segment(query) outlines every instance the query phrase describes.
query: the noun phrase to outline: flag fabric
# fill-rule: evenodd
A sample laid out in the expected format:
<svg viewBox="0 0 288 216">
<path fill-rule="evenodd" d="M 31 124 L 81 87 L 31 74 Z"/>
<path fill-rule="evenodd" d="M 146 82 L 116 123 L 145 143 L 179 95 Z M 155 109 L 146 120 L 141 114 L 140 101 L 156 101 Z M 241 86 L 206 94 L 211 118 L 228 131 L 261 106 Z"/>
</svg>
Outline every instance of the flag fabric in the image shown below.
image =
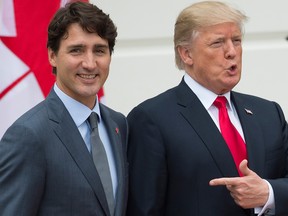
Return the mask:
<svg viewBox="0 0 288 216">
<path fill-rule="evenodd" d="M 1 122 L 0 127 L 0 139 L 6 130 L 18 117 L 44 99 L 49 92 L 55 81 L 55 77 L 52 73 L 52 68 L 49 63 L 48 58 L 48 54 L 46 46 L 47 40 L 47 29 L 50 21 L 55 12 L 62 6 L 69 2 L 69 0 L 43 0 L 39 1 L 31 0 L 0 0 L 0 118 Z M 103 96 L 103 88 L 99 93 L 99 97 Z"/>
</svg>

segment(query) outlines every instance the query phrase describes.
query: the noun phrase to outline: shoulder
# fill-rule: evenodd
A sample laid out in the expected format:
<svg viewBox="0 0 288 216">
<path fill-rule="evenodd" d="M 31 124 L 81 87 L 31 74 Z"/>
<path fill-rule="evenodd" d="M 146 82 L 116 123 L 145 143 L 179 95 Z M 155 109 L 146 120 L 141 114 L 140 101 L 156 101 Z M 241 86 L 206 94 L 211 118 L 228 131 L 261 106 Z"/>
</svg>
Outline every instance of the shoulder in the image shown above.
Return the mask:
<svg viewBox="0 0 288 216">
<path fill-rule="evenodd" d="M 166 107 L 172 105 L 170 104 L 175 104 L 176 100 L 177 102 L 176 88 L 178 87 L 174 87 L 174 88 L 169 89 L 153 97 L 147 99 L 142 102 L 135 107 L 137 109 L 141 109 L 149 111 L 154 111 L 158 109 L 163 109 L 163 107 Z"/>
<path fill-rule="evenodd" d="M 171 116 L 176 118 L 178 109 L 179 109 L 178 102 L 179 99 L 177 93 L 177 87 L 176 87 L 169 89 L 157 95 L 142 102 L 133 108 L 129 113 L 127 117 L 129 123 L 129 127 L 131 124 L 131 127 L 135 124 L 141 125 L 147 123 L 147 122 L 155 124 L 163 124 L 167 123 L 167 116 Z"/>
<path fill-rule="evenodd" d="M 136 109 L 137 110 L 145 110 L 149 112 L 157 112 L 157 110 L 161 110 L 161 112 L 163 112 L 168 111 L 171 107 L 171 110 L 175 110 L 177 104 L 186 104 L 194 100 L 195 96 L 195 95 L 184 81 L 183 78 L 180 83 L 178 85 L 171 88 L 155 96 L 148 99 L 147 99 L 135 107 L 132 111 Z"/>
<path fill-rule="evenodd" d="M 103 114 L 109 114 L 110 117 L 118 119 L 124 119 L 126 118 L 125 115 L 120 112 L 113 109 L 101 103 L 100 104 L 100 109 Z"/>
<path fill-rule="evenodd" d="M 24 113 L 12 123 L 10 127 L 8 128 L 6 132 L 11 131 L 9 132 L 16 133 L 16 131 L 20 131 L 22 133 L 24 129 L 27 133 L 29 131 L 37 136 L 40 132 L 47 131 L 49 119 L 51 118 L 51 112 L 54 115 L 62 116 L 64 108 L 64 105 L 61 105 L 61 101 L 57 99 L 55 103 L 53 100 L 55 98 L 48 95 L 47 98 L 40 102 L 36 105 Z"/>
<path fill-rule="evenodd" d="M 7 156 L 10 154 L 15 154 L 19 160 L 36 160 L 36 155 L 40 155 L 43 156 L 43 151 L 42 144 L 50 138 L 47 131 L 49 130 L 47 126 L 47 115 L 45 109 L 44 103 L 42 101 L 41 103 L 32 108 L 25 113 L 20 117 L 7 129 L 2 138 L 0 142 L 0 145 L 6 148 L 2 148 L 0 154 L 6 154 Z"/>
<path fill-rule="evenodd" d="M 43 117 L 47 115 L 46 106 L 45 108 L 44 102 L 41 102 L 26 112 L 17 119 L 13 124 L 14 125 L 24 125 L 28 126 L 29 125 L 37 127 L 40 122 L 43 121 Z"/>
<path fill-rule="evenodd" d="M 278 103 L 277 102 L 263 98 L 258 96 L 242 93 L 233 91 L 232 94 L 232 100 L 240 101 L 247 104 L 248 103 L 249 103 L 255 106 L 276 106 L 274 105 Z"/>
<path fill-rule="evenodd" d="M 101 115 L 104 116 L 104 117 L 114 121 L 119 126 L 123 128 L 127 128 L 127 121 L 125 115 L 120 112 L 113 109 L 101 103 L 100 104 Z"/>
<path fill-rule="evenodd" d="M 235 105 L 239 105 L 239 104 L 250 109 L 250 108 L 254 110 L 267 116 L 270 116 L 274 113 L 278 113 L 276 114 L 279 115 L 283 118 L 284 115 L 282 109 L 278 103 L 277 102 L 253 95 L 236 92 L 233 91 L 232 94 L 232 100 L 237 104 Z"/>
</svg>

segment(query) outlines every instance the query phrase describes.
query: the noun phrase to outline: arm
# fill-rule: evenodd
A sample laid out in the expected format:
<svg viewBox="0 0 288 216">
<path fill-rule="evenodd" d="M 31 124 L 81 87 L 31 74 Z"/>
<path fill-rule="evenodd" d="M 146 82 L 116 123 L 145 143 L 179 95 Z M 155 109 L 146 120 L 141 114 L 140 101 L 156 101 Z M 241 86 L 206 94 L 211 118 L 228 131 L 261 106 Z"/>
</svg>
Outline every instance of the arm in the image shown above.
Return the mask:
<svg viewBox="0 0 288 216">
<path fill-rule="evenodd" d="M 272 207 L 272 213 L 275 212 L 275 215 L 284 215 L 288 214 L 287 208 L 285 205 L 288 201 L 288 193 L 287 195 L 288 186 L 288 128 L 282 111 L 279 105 L 275 103 L 272 103 L 275 105 L 273 111 L 269 110 L 269 113 L 277 113 L 279 116 L 271 115 L 273 118 L 274 126 L 269 124 L 266 128 L 268 132 L 275 130 L 277 135 L 272 136 L 270 135 L 265 139 L 274 142 L 268 142 L 273 146 L 277 144 L 278 148 L 274 147 L 273 153 L 269 151 L 269 157 L 265 163 L 266 165 L 266 173 L 269 173 L 264 180 L 247 167 L 247 161 L 242 164 L 242 168 L 246 174 L 244 177 L 234 178 L 225 178 L 215 179 L 210 182 L 210 185 L 214 186 L 219 185 L 225 185 L 231 194 L 237 204 L 244 208 L 253 208 L 263 206 L 265 211 Z M 268 196 L 272 196 L 273 201 L 268 200 Z M 269 182 L 270 186 L 266 183 Z M 266 135 L 271 133 L 265 133 Z"/>
<path fill-rule="evenodd" d="M 40 143 L 37 142 L 37 135 L 30 130 L 22 126 L 17 125 L 10 127 L 0 142 L 0 215 L 5 216 L 15 215 L 28 216 L 36 215 L 43 191 L 44 183 L 44 157 L 41 151 Z"/>
<path fill-rule="evenodd" d="M 129 131 L 128 157 L 130 173 L 130 183 L 128 203 L 128 215 L 131 216 L 161 216 L 165 215 L 164 208 L 166 191 L 167 173 L 164 144 L 158 127 L 153 120 L 152 116 L 136 108 L 128 115 Z"/>
<path fill-rule="evenodd" d="M 230 192 L 230 194 L 236 203 L 240 206 L 245 209 L 258 207 L 260 206 L 264 206 L 268 200 L 269 194 L 269 188 L 267 183 L 254 172 L 248 168 L 248 160 L 244 160 L 240 163 L 239 170 L 243 173 L 243 177 L 221 178 L 211 180 L 210 183 L 211 186 L 217 186 L 224 185 Z"/>
<path fill-rule="evenodd" d="M 284 159 L 282 164 L 281 165 L 284 167 L 285 171 L 283 174 L 282 178 L 272 178 L 266 180 L 271 184 L 271 185 L 273 189 L 275 202 L 275 215 L 288 215 L 288 210 L 287 206 L 288 200 L 288 192 L 287 194 L 288 188 L 288 126 L 286 121 L 282 110 L 278 104 L 274 103 L 278 112 L 279 117 L 280 119 L 282 131 L 282 141 L 283 143 L 281 151 L 282 154 Z M 279 167 L 276 168 L 279 170 Z"/>
</svg>

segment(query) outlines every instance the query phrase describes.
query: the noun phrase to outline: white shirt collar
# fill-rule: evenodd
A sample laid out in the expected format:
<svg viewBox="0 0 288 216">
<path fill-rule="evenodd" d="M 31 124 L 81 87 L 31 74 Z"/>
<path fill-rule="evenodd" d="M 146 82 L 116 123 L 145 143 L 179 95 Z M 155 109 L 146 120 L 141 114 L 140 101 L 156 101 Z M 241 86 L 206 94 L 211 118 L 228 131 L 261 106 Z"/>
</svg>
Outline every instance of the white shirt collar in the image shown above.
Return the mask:
<svg viewBox="0 0 288 216">
<path fill-rule="evenodd" d="M 186 73 L 185 72 L 184 79 L 185 83 L 189 86 L 190 89 L 194 92 L 205 108 L 207 111 L 213 104 L 218 95 L 204 87 L 197 82 Z M 231 93 L 229 92 L 226 93 L 220 96 L 225 96 L 228 102 L 228 108 L 232 110 L 232 106 L 230 98 Z"/>
</svg>

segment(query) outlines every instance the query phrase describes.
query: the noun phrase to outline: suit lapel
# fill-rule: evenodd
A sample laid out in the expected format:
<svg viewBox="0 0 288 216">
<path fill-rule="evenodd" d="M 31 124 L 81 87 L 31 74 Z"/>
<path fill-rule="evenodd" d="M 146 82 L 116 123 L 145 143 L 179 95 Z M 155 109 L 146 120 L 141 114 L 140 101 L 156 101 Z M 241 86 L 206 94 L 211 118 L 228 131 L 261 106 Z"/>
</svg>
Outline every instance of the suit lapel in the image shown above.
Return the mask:
<svg viewBox="0 0 288 216">
<path fill-rule="evenodd" d="M 91 186 L 94 191 L 97 198 L 103 208 L 103 210 L 106 214 L 110 216 L 108 206 L 103 188 L 100 182 L 100 178 L 98 174 L 94 165 L 93 160 L 73 120 L 66 109 L 62 102 L 58 97 L 53 89 L 47 98 L 48 114 L 53 126 L 55 132 L 74 160 Z"/>
<path fill-rule="evenodd" d="M 101 104 L 100 103 L 101 115 L 102 117 L 107 130 L 107 131 L 110 141 L 112 147 L 115 164 L 117 175 L 118 184 L 117 189 L 116 196 L 115 215 L 116 216 L 121 215 L 122 209 L 124 205 L 123 206 L 124 197 L 123 199 L 124 190 L 123 192 L 124 186 L 123 186 L 125 179 L 124 181 L 125 176 L 123 175 L 124 171 L 124 160 L 122 152 L 123 152 L 123 146 L 121 142 L 121 138 L 120 129 L 116 122 L 112 119 L 109 112 L 107 108 L 106 108 Z"/>
<path fill-rule="evenodd" d="M 180 112 L 184 118 L 188 121 L 191 126 L 198 135 L 203 142 L 203 143 L 207 148 L 223 176 L 227 177 L 230 176 L 239 176 L 231 154 L 221 134 L 205 108 L 197 97 L 186 84 L 182 79 L 182 81 L 176 90 Z"/>
<path fill-rule="evenodd" d="M 237 112 L 242 128 L 244 135 L 247 148 L 249 168 L 257 172 L 258 175 L 263 176 L 264 171 L 265 149 L 262 145 L 264 143 L 262 133 L 259 125 L 257 119 L 257 113 L 254 113 L 253 108 L 249 103 L 245 102 L 241 99 L 237 93 L 233 92 L 231 94 L 231 98 L 233 102 Z"/>
</svg>

